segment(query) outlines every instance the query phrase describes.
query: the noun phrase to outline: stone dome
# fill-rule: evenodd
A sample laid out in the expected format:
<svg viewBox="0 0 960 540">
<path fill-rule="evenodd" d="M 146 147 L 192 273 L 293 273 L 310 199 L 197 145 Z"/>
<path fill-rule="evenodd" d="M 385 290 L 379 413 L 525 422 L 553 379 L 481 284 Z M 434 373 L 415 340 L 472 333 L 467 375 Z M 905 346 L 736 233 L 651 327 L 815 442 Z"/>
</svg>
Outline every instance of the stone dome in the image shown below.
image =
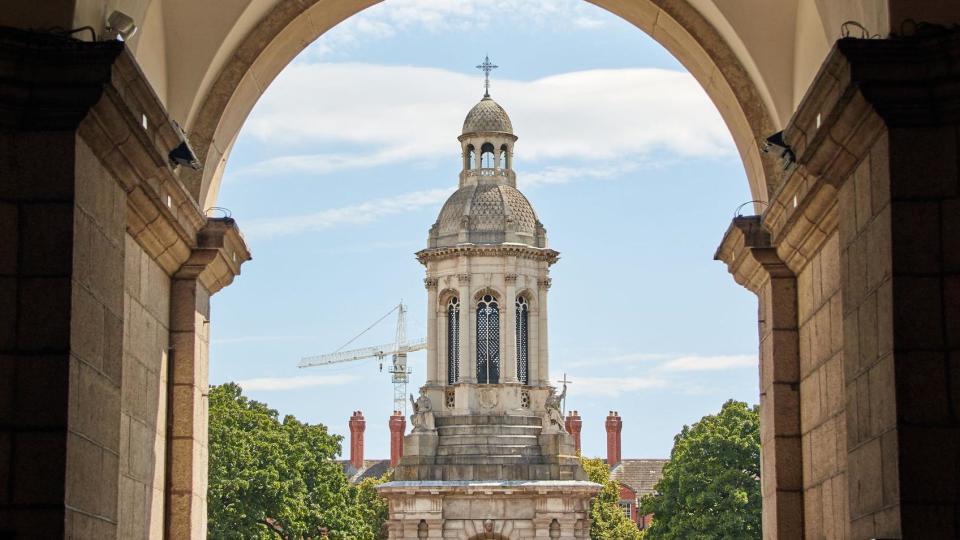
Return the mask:
<svg viewBox="0 0 960 540">
<path fill-rule="evenodd" d="M 481 132 L 500 132 L 513 134 L 512 124 L 509 117 L 504 109 L 489 96 L 485 96 L 482 100 L 473 107 L 468 113 L 464 121 L 462 134 Z"/>
<path fill-rule="evenodd" d="M 430 230 L 430 247 L 448 247 L 463 243 L 483 244 L 518 243 L 541 248 L 546 247 L 545 232 L 532 206 L 525 196 L 515 188 L 506 184 L 490 182 L 479 182 L 465 185 L 452 194 L 445 203 L 436 222 Z"/>
</svg>

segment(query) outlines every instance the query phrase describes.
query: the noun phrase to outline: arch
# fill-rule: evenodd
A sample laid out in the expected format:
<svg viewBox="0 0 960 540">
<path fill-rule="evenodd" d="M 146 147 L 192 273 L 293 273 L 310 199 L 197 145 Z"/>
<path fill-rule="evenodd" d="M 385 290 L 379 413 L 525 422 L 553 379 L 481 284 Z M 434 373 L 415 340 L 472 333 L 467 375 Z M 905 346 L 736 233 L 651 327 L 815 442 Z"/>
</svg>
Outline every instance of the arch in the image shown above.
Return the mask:
<svg viewBox="0 0 960 540">
<path fill-rule="evenodd" d="M 464 152 L 464 170 L 471 170 L 476 168 L 476 155 L 475 148 L 472 144 L 468 144 Z"/>
<path fill-rule="evenodd" d="M 507 144 L 501 144 L 498 155 L 498 168 L 503 169 L 508 169 L 512 168 L 511 158 L 510 155 L 509 148 Z"/>
<path fill-rule="evenodd" d="M 492 294 L 485 294 L 477 300 L 475 317 L 476 325 L 476 365 L 477 383 L 482 384 L 496 384 L 500 383 L 501 359 L 500 351 L 501 315 L 501 302 Z"/>
<path fill-rule="evenodd" d="M 768 84 L 726 14 L 710 2 L 702 14 L 690 0 L 666 3 L 655 0 L 593 0 L 595 4 L 633 24 L 648 34 L 678 59 L 700 83 L 717 108 L 730 130 L 744 166 L 753 199 L 766 202 L 776 186 L 775 160 L 760 151 L 764 139 L 782 127 Z M 215 76 L 209 73 L 204 78 L 212 80 L 204 93 L 200 87 L 185 123 L 193 147 L 204 166 L 201 171 L 184 170 L 181 179 L 204 209 L 215 203 L 226 159 L 241 127 L 259 97 L 274 78 L 306 46 L 332 27 L 376 2 L 372 0 L 305 0 L 296 4 L 280 3 L 262 15 L 254 24 L 244 21 L 249 31 L 219 63 L 210 63 L 221 66 Z"/>
<path fill-rule="evenodd" d="M 491 286 L 484 286 L 474 292 L 473 297 L 474 302 L 479 301 L 482 297 L 486 295 L 490 295 L 494 297 L 498 301 L 502 301 L 505 295 L 495 288 Z"/>
<path fill-rule="evenodd" d="M 496 164 L 495 149 L 492 143 L 486 142 L 481 146 L 480 167 L 483 168 L 494 168 Z"/>
<path fill-rule="evenodd" d="M 452 385 L 459 382 L 460 364 L 460 337 L 461 329 L 460 325 L 461 317 L 461 308 L 459 297 L 455 296 L 448 296 L 445 306 L 445 310 L 446 352 L 445 350 L 446 358 L 447 384 Z"/>
<path fill-rule="evenodd" d="M 523 294 L 518 294 L 515 299 L 515 341 L 516 363 L 516 374 L 517 380 L 524 385 L 529 385 L 530 337 L 529 332 L 531 317 L 530 305 L 527 299 Z"/>
</svg>

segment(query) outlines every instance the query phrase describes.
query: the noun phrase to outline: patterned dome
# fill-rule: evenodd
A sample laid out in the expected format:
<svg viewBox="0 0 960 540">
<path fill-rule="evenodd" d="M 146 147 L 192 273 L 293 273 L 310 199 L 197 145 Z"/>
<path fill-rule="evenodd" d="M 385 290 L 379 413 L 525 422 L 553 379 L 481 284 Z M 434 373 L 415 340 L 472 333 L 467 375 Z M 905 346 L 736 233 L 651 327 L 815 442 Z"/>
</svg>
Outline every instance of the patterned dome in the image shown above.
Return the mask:
<svg viewBox="0 0 960 540">
<path fill-rule="evenodd" d="M 509 117 L 504 109 L 489 96 L 485 96 L 481 101 L 470 110 L 465 119 L 462 132 L 463 134 L 479 132 L 501 132 L 513 134 L 512 124 Z"/>
<path fill-rule="evenodd" d="M 476 183 L 463 186 L 451 195 L 445 203 L 431 232 L 431 247 L 448 247 L 459 243 L 496 244 L 507 242 L 520 243 L 536 247 L 545 247 L 544 230 L 527 198 L 513 186 L 496 183 Z"/>
</svg>

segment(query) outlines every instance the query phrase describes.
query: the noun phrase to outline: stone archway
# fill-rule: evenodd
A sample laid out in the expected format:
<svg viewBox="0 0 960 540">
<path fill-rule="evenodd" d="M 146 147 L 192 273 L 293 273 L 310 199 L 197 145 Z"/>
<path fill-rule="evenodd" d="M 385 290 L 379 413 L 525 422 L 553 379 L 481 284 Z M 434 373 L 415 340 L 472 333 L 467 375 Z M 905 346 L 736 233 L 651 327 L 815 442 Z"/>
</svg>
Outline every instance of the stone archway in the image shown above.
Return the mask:
<svg viewBox="0 0 960 540">
<path fill-rule="evenodd" d="M 235 52 L 226 62 L 188 123 L 190 139 L 204 166 L 202 171 L 185 171 L 181 178 L 203 208 L 214 206 L 227 157 L 242 125 L 256 102 L 278 73 L 309 44 L 335 25 L 377 2 L 377 0 L 310 0 L 300 3 L 280 4 L 265 15 L 242 40 Z M 655 0 L 594 0 L 593 3 L 623 18 L 651 36 L 679 60 L 701 84 L 718 109 L 730 130 L 744 165 L 752 196 L 755 200 L 766 201 L 775 188 L 774 165 L 771 158 L 760 151 L 765 138 L 780 128 L 772 115 L 770 93 L 756 84 L 734 51 L 716 28 L 688 1 L 666 2 Z"/>
</svg>

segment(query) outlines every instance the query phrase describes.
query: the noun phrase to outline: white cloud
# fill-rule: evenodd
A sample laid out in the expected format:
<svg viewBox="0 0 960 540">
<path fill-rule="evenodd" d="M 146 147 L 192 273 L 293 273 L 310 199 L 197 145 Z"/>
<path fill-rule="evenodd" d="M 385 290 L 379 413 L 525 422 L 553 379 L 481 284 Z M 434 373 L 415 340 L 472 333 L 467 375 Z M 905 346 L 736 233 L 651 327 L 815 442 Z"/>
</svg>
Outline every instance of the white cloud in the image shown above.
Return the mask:
<svg viewBox="0 0 960 540">
<path fill-rule="evenodd" d="M 663 364 L 660 368 L 666 371 L 690 372 L 693 371 L 712 371 L 751 367 L 757 368 L 758 364 L 758 358 L 754 355 L 720 355 L 716 356 L 685 356 L 673 359 Z"/>
<path fill-rule="evenodd" d="M 253 378 L 235 382 L 245 391 L 275 391 L 290 390 L 323 386 L 340 385 L 348 384 L 357 381 L 359 376 L 345 374 L 336 375 L 321 375 L 286 377 L 275 377 Z"/>
<path fill-rule="evenodd" d="M 307 58 L 321 58 L 359 43 L 368 43 L 374 40 L 384 40 L 402 32 L 417 32 L 444 33 L 470 31 L 482 31 L 504 13 L 509 13 L 514 17 L 527 21 L 529 26 L 562 30 L 567 28 L 598 29 L 605 25 L 596 7 L 586 4 L 580 0 L 490 0 L 482 2 L 466 0 L 391 0 L 373 6 L 339 24 L 325 34 L 307 49 Z"/>
<path fill-rule="evenodd" d="M 597 396 L 614 398 L 626 393 L 642 390 L 668 387 L 668 381 L 657 377 L 573 377 L 573 383 L 568 387 L 568 391 L 571 396 Z"/>
<path fill-rule="evenodd" d="M 342 225 L 353 225 L 370 223 L 383 217 L 412 211 L 437 205 L 444 201 L 453 190 L 453 188 L 428 190 L 406 193 L 395 196 L 375 199 L 352 205 L 324 210 L 317 213 L 251 220 L 244 225 L 245 234 L 250 237 L 266 237 L 322 230 Z"/>
<path fill-rule="evenodd" d="M 449 165 L 454 173 L 459 163 L 459 145 L 455 140 L 467 111 L 480 98 L 482 88 L 478 76 L 431 68 L 348 63 L 300 64 L 284 69 L 263 97 L 244 127 L 246 134 L 260 140 L 269 149 L 310 148 L 306 151 L 282 155 L 241 170 L 238 174 L 259 176 L 298 172 L 327 174 L 338 170 L 426 161 Z M 638 68 L 578 71 L 528 81 L 494 80 L 492 94 L 508 110 L 519 138 L 515 152 L 518 169 L 536 165 L 548 167 L 541 176 L 522 182 L 551 183 L 545 173 L 552 170 L 560 181 L 572 171 L 562 168 L 572 162 L 582 163 L 581 173 L 595 167 L 594 176 L 625 168 L 657 150 L 679 157 L 729 155 L 734 149 L 728 130 L 701 87 L 689 74 L 670 70 Z"/>
</svg>

